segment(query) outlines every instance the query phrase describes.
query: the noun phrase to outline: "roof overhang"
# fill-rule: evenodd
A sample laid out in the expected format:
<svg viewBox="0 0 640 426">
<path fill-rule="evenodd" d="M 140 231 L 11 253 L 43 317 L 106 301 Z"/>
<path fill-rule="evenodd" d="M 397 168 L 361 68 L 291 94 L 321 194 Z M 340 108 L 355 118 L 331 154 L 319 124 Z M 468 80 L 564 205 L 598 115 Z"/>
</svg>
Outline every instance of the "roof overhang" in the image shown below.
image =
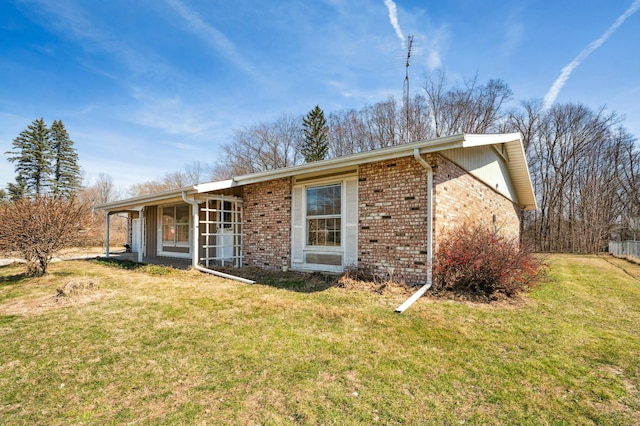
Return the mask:
<svg viewBox="0 0 640 426">
<path fill-rule="evenodd" d="M 314 173 L 334 171 L 364 164 L 408 156 L 412 156 L 417 148 L 421 154 L 438 152 L 450 149 L 505 144 L 508 169 L 515 188 L 520 208 L 534 211 L 537 206 L 520 133 L 508 133 L 506 134 L 460 134 L 421 141 L 353 154 L 341 157 L 256 173 L 238 176 L 232 179 L 201 184 L 113 202 L 96 206 L 94 210 L 104 210 L 109 212 L 138 210 L 145 206 L 182 200 L 182 194 L 191 195 L 222 190 L 244 185 Z"/>
</svg>

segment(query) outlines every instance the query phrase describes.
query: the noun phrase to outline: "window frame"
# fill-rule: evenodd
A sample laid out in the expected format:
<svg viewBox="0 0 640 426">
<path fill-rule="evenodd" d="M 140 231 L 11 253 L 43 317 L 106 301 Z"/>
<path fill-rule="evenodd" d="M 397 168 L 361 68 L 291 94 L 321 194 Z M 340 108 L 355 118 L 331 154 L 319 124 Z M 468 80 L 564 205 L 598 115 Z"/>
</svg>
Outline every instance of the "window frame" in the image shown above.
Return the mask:
<svg viewBox="0 0 640 426">
<path fill-rule="evenodd" d="M 159 206 L 160 220 L 159 226 L 160 230 L 160 247 L 162 248 L 166 247 L 175 248 L 190 248 L 191 236 L 191 206 L 187 204 L 173 204 L 169 205 L 165 205 Z M 165 215 L 165 209 L 173 209 L 173 226 L 174 230 L 173 240 L 165 240 Z M 178 222 L 177 211 L 179 207 L 187 208 L 186 222 Z M 180 234 L 178 231 L 178 227 L 186 227 L 187 241 L 179 241 L 178 238 Z"/>
<path fill-rule="evenodd" d="M 343 207 L 344 203 L 343 196 L 343 181 L 335 182 L 328 183 L 317 183 L 304 186 L 304 231 L 305 241 L 304 248 L 310 250 L 317 250 L 338 249 L 342 250 L 343 246 L 344 223 L 343 216 Z M 339 192 L 337 197 L 339 213 L 309 214 L 309 191 L 314 189 L 327 188 L 330 187 L 337 187 Z M 325 223 L 325 229 L 321 230 L 312 231 L 311 226 L 311 221 L 324 221 Z M 320 233 L 324 233 L 324 238 L 325 244 L 312 244 L 311 232 L 316 232 L 316 236 L 315 241 L 321 240 Z M 338 222 L 338 226 L 331 229 L 326 228 L 328 221 Z M 334 244 L 326 244 L 329 240 L 333 240 Z M 338 242 L 336 245 L 336 236 L 338 236 Z M 328 237 L 332 234 L 333 238 Z"/>
</svg>

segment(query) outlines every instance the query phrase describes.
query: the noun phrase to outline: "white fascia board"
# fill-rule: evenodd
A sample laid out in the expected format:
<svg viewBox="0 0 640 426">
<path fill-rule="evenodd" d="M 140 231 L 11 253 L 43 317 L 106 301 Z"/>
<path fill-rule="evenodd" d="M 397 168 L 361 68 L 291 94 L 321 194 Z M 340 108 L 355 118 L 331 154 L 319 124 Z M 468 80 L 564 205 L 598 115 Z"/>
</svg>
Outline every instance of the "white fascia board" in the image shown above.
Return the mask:
<svg viewBox="0 0 640 426">
<path fill-rule="evenodd" d="M 195 186 L 190 186 L 181 188 L 169 190 L 151 194 L 120 200 L 98 205 L 93 208 L 96 211 L 112 211 L 125 209 L 134 210 L 138 209 L 146 205 L 155 204 L 160 201 L 168 201 L 174 199 L 182 199 L 182 193 L 186 192 L 189 194 L 197 192 Z"/>
<path fill-rule="evenodd" d="M 520 133 L 503 133 L 501 134 L 464 134 L 464 140 L 463 147 L 469 147 L 500 144 L 503 143 L 518 142 L 522 145 L 522 141 Z"/>
<path fill-rule="evenodd" d="M 413 152 L 415 148 L 419 148 L 421 153 L 434 152 L 453 147 L 463 147 L 465 134 L 459 134 L 457 135 L 443 137 L 436 139 L 422 141 L 353 154 L 341 157 L 274 170 L 235 177 L 233 180 L 239 185 L 243 185 L 281 178 L 294 176 L 312 172 L 342 168 L 407 156 L 413 156 Z"/>
<path fill-rule="evenodd" d="M 210 192 L 211 191 L 222 190 L 231 188 L 238 185 L 234 179 L 228 179 L 230 180 L 216 181 L 207 183 L 199 184 L 194 187 L 198 193 Z"/>
</svg>

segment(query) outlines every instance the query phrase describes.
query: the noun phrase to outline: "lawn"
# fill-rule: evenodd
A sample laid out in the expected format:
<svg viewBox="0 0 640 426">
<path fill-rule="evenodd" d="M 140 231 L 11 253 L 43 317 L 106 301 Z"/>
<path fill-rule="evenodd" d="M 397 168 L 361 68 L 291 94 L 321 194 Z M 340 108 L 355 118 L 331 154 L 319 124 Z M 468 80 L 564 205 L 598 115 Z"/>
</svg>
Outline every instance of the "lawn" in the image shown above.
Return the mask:
<svg viewBox="0 0 640 426">
<path fill-rule="evenodd" d="M 0 266 L 0 424 L 323 424 L 327 425 L 364 424 L 640 424 L 640 266 L 604 257 L 551 256 L 548 278 L 516 304 L 486 304 L 445 301 L 423 297 L 402 315 L 393 312 L 405 297 L 322 286 L 316 289 L 297 282 L 247 285 L 191 271 L 179 271 L 158 267 L 125 269 L 91 260 L 52 263 L 48 277 L 26 278 L 21 265 Z M 56 297 L 58 288 L 64 291 L 65 297 Z"/>
</svg>

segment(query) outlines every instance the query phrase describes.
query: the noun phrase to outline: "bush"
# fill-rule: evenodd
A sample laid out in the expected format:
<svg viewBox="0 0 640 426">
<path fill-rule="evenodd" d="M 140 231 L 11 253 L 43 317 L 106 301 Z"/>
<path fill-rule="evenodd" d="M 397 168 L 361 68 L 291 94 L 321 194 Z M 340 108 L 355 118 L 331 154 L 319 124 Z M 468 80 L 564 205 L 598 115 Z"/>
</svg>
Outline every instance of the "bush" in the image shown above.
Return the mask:
<svg viewBox="0 0 640 426">
<path fill-rule="evenodd" d="M 65 248 L 82 246 L 86 237 L 88 212 L 90 208 L 77 200 L 45 195 L 38 195 L 31 198 L 25 198 L 0 206 L 0 253 L 19 254 L 26 262 L 28 275 L 46 275 L 49 263 L 57 252 Z"/>
<path fill-rule="evenodd" d="M 541 262 L 533 257 L 532 253 L 516 241 L 510 240 L 479 225 L 463 225 L 448 233 L 439 246 L 434 256 L 433 275 L 433 291 L 449 291 L 494 299 L 500 295 L 513 296 L 532 283 L 540 271 Z"/>
</svg>

